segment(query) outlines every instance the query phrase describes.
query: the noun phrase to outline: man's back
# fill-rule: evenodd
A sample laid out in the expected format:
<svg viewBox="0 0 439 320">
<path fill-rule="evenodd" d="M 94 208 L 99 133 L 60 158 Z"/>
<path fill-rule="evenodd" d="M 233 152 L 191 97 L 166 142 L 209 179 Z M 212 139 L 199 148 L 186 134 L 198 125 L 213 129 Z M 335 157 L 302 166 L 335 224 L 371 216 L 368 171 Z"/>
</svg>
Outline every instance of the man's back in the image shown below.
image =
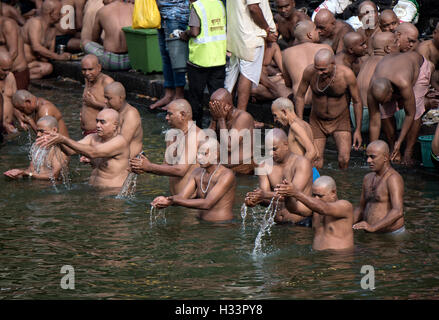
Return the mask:
<svg viewBox="0 0 439 320">
<path fill-rule="evenodd" d="M 367 106 L 367 94 L 370 82 L 373 75 L 375 71 L 377 65 L 381 60 L 385 56 L 373 55 L 366 60 L 363 64 L 357 77 L 357 82 L 363 106 Z"/>
<path fill-rule="evenodd" d="M 417 49 L 417 51 L 427 59 L 434 63 L 436 66 L 439 62 L 439 51 L 434 45 L 432 40 L 427 40 L 420 43 Z"/>
<path fill-rule="evenodd" d="M 132 25 L 133 5 L 131 4 L 117 1 L 105 6 L 98 11 L 97 16 L 97 21 L 94 22 L 99 23 L 105 33 L 104 44 L 104 50 L 115 53 L 127 53 L 127 48 L 126 41 L 124 32 L 122 31 L 122 27 L 130 26 Z"/>
</svg>

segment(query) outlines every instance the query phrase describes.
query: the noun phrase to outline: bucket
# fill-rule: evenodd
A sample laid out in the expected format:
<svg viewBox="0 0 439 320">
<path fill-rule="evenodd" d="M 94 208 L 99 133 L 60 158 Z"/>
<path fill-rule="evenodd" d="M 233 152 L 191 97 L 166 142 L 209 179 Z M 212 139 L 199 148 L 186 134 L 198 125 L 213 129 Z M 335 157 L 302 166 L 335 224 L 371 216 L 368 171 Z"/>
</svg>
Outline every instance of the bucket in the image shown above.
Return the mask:
<svg viewBox="0 0 439 320">
<path fill-rule="evenodd" d="M 182 72 L 186 72 L 187 67 L 188 55 L 188 43 L 178 38 L 167 38 L 166 41 L 167 46 L 173 70 L 177 73 Z"/>
<path fill-rule="evenodd" d="M 426 135 L 424 136 L 419 136 L 418 139 L 421 145 L 422 161 L 424 167 L 433 168 L 434 166 L 431 160 L 431 149 L 432 141 L 434 137 L 434 135 Z"/>
</svg>

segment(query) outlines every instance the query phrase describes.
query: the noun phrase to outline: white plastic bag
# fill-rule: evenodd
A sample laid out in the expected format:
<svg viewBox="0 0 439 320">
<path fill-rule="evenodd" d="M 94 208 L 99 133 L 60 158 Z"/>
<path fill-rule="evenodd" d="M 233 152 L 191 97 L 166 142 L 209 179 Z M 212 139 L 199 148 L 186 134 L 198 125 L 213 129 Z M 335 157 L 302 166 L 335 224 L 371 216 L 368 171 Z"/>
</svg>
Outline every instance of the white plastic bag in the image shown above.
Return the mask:
<svg viewBox="0 0 439 320">
<path fill-rule="evenodd" d="M 402 22 L 408 22 L 416 24 L 418 22 L 419 14 L 418 15 L 419 6 L 416 0 L 399 0 L 398 2 L 393 9 L 393 10 L 400 20 Z"/>
<path fill-rule="evenodd" d="M 332 12 L 334 15 L 343 13 L 347 6 L 351 4 L 353 2 L 350 0 L 326 0 L 318 6 L 314 11 L 312 17 L 312 21 L 314 21 L 315 16 L 321 8 L 322 9 L 326 9 Z"/>
</svg>

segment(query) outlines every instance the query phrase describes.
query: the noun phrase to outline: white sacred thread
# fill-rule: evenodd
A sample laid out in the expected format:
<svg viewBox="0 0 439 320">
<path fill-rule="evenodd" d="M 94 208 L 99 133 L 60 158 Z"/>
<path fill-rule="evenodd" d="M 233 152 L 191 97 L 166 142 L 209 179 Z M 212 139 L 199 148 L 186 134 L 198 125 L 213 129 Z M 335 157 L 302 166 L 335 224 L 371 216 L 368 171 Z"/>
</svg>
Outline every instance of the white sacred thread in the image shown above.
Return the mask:
<svg viewBox="0 0 439 320">
<path fill-rule="evenodd" d="M 206 169 L 204 169 L 204 170 L 201 177 L 200 186 L 201 190 L 204 194 L 208 191 L 212 177 L 213 177 L 220 165 L 220 163 L 219 162 L 216 168 L 210 177 L 208 181 L 207 187 L 204 191 L 203 186 L 203 181 L 204 175 L 206 171 Z"/>
<path fill-rule="evenodd" d="M 329 82 L 327 86 L 323 89 L 320 89 L 319 87 L 320 75 L 318 75 L 318 80 L 316 86 L 317 90 L 322 93 L 332 84 L 335 78 L 336 74 L 336 65 L 334 65 L 334 73 L 332 78 Z"/>
</svg>

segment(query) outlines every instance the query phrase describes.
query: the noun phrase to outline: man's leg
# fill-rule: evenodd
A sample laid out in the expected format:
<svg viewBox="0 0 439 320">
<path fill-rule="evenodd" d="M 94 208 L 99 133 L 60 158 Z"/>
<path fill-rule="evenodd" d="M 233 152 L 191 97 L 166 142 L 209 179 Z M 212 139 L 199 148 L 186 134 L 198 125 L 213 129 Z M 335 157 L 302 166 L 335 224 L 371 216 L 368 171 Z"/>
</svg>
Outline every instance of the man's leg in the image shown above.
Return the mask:
<svg viewBox="0 0 439 320">
<path fill-rule="evenodd" d="M 389 144 L 390 152 L 391 154 L 396 140 L 396 121 L 394 116 L 392 116 L 392 117 L 380 120 L 382 121 L 382 129 L 386 137 L 387 143 Z M 401 159 L 401 158 L 400 154 L 398 154 L 394 161 L 395 163 L 399 163 Z"/>
<path fill-rule="evenodd" d="M 31 80 L 36 79 L 40 79 L 47 75 L 51 74 L 53 70 L 53 65 L 47 62 L 34 61 L 30 63 L 29 62 L 28 66 L 30 74 L 30 78 Z"/>
<path fill-rule="evenodd" d="M 247 107 L 249 98 L 250 98 L 252 84 L 251 80 L 247 79 L 243 74 L 241 74 L 238 81 L 238 95 L 237 108 L 245 111 Z"/>
<path fill-rule="evenodd" d="M 414 163 L 413 158 L 412 158 L 414 146 L 417 140 L 419 132 L 421 125 L 421 118 L 418 118 L 418 119 L 414 121 L 406 136 L 406 148 L 404 153 L 404 157 L 403 161 L 405 165 L 412 166 Z"/>
<path fill-rule="evenodd" d="M 202 127 L 203 107 L 203 99 L 204 89 L 206 85 L 207 81 L 207 76 L 208 72 L 205 68 L 201 68 L 193 66 L 188 63 L 187 70 L 187 74 L 189 83 L 189 87 L 190 95 L 189 95 L 191 107 L 192 107 L 193 120 L 196 121 L 197 126 L 201 128 Z"/>
<path fill-rule="evenodd" d="M 338 158 L 339 168 L 343 169 L 347 169 L 349 164 L 351 147 L 352 145 L 352 139 L 351 132 L 347 131 L 337 131 L 332 134 L 336 143 L 338 154 Z"/>
<path fill-rule="evenodd" d="M 326 143 L 326 138 L 316 138 L 318 139 L 314 139 L 314 143 L 319 155 L 319 157 L 315 163 L 317 169 L 321 169 L 323 167 L 324 161 L 324 151 Z"/>
</svg>

